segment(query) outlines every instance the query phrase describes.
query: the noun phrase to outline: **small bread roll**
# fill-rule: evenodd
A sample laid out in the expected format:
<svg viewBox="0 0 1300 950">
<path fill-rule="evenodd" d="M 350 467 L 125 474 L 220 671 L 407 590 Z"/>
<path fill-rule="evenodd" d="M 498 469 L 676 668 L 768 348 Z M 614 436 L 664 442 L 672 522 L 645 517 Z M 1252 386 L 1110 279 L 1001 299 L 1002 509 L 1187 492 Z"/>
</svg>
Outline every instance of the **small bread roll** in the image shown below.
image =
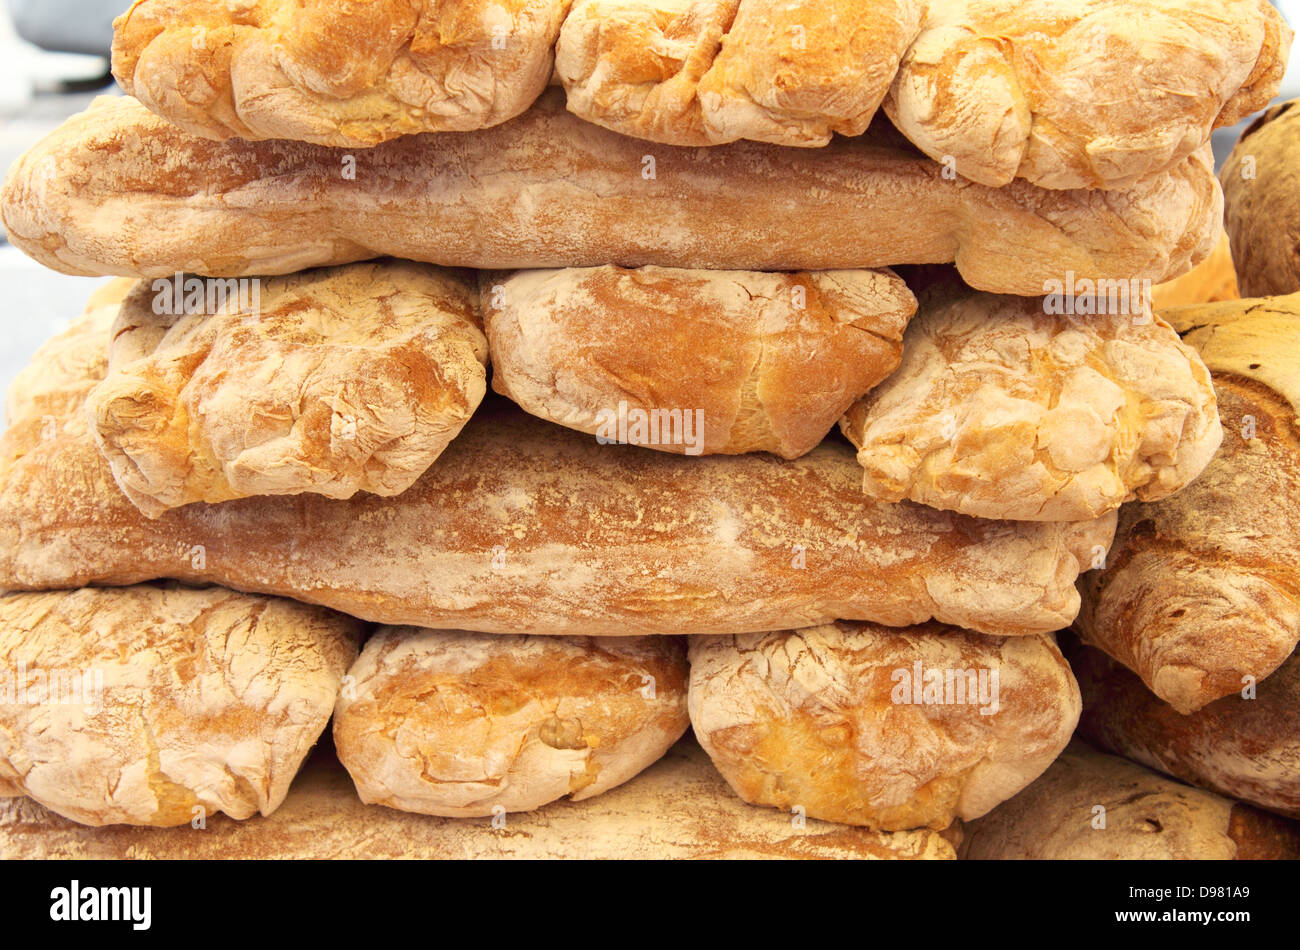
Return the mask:
<svg viewBox="0 0 1300 950">
<path fill-rule="evenodd" d="M 0 790 L 29 796 L 59 815 L 87 825 L 127 824 L 166 827 L 192 823 L 220 812 L 239 819 L 270 814 L 281 804 L 298 769 L 327 724 L 342 676 L 356 656 L 360 622 L 322 608 L 225 590 L 143 586 L 0 595 Z"/>
<path fill-rule="evenodd" d="M 1067 744 L 1081 711 L 1078 687 L 1053 638 L 1045 635 L 997 639 L 938 624 L 894 629 L 873 624 L 844 622 L 796 631 L 690 638 L 690 716 L 697 738 L 741 798 L 822 819 L 889 831 L 921 828 L 944 829 L 955 819 L 976 819 L 1023 788 L 1044 771 Z"/>
<path fill-rule="evenodd" d="M 623 783 L 660 758 L 689 726 L 686 708 L 687 668 L 683 646 L 675 637 L 613 638 L 506 636 L 406 627 L 384 627 L 368 642 L 345 683 L 335 712 L 334 737 L 339 758 L 352 775 L 362 801 L 412 812 L 450 817 L 475 817 L 533 810 L 566 795 L 578 802 Z"/>
</svg>

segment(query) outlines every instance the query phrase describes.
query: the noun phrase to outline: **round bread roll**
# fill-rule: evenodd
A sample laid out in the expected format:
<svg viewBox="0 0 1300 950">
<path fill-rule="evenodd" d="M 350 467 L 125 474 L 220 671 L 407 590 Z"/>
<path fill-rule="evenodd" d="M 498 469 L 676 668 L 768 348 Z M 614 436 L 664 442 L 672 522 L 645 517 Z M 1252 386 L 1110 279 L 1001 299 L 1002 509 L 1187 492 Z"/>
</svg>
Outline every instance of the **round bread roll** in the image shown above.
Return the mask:
<svg viewBox="0 0 1300 950">
<path fill-rule="evenodd" d="M 1067 745 L 1081 711 L 1079 690 L 1064 658 L 1049 634 L 997 639 L 938 624 L 899 628 L 844 622 L 795 631 L 691 638 L 689 709 L 696 736 L 734 790 L 748 802 L 775 806 L 816 818 L 889 831 L 946 827 L 955 819 L 975 819 L 1021 790 L 1045 770 Z"/>
<path fill-rule="evenodd" d="M 322 608 L 214 588 L 143 585 L 137 587 L 8 594 L 0 597 L 0 790 L 29 796 L 59 815 L 87 825 L 125 824 L 164 827 L 203 822 L 217 811 L 238 819 L 270 814 L 281 804 L 298 769 L 327 724 L 342 677 L 357 654 L 360 622 Z"/>
<path fill-rule="evenodd" d="M 339 758 L 351 774 L 362 801 L 407 811 L 449 817 L 476 817 L 532 810 L 567 795 L 577 802 L 623 783 L 660 758 L 688 727 L 686 654 L 679 640 L 665 637 L 604 638 L 490 635 L 409 627 L 383 627 L 366 645 L 345 683 L 335 712 L 334 737 Z"/>
</svg>

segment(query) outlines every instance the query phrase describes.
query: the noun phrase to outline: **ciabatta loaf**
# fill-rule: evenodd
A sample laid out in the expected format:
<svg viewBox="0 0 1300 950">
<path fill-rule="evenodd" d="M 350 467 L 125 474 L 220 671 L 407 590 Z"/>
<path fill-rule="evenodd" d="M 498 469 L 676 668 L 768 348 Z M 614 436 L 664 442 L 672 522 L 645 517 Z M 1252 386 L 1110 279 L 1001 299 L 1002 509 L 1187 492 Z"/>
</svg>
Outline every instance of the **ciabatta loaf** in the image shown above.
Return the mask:
<svg viewBox="0 0 1300 950">
<path fill-rule="evenodd" d="M 857 448 L 867 494 L 881 501 L 910 500 L 979 517 L 1050 521 L 1094 519 L 1133 499 L 1160 499 L 1180 490 L 1200 474 L 1218 449 L 1222 436 L 1210 374 L 1197 355 L 1166 323 L 1150 314 L 1142 293 L 1058 300 L 998 297 L 972 292 L 954 280 L 942 278 L 920 294 L 920 309 L 905 334 L 901 368 L 852 407 L 840 426 Z"/>
<path fill-rule="evenodd" d="M 4 594 L 0 604 L 0 778 L 54 812 L 80 823 L 199 827 L 218 812 L 240 819 L 273 812 L 282 802 L 296 772 L 328 722 L 342 677 L 356 657 L 360 622 L 317 607 L 212 588 L 202 590 L 147 585 L 129 588 Z"/>
<path fill-rule="evenodd" d="M 785 274 L 738 271 L 703 271 L 646 267 L 634 270 L 610 267 L 483 274 L 483 315 L 493 354 L 493 387 L 534 415 L 612 441 L 624 441 L 679 454 L 736 454 L 762 450 L 793 459 L 815 448 L 849 406 L 898 367 L 904 330 L 916 302 L 900 278 L 888 271 L 841 271 Z"/>
<path fill-rule="evenodd" d="M 340 695 L 334 718 L 334 744 L 363 801 L 407 811 L 450 817 L 479 817 L 530 811 L 566 796 L 575 802 L 591 798 L 625 782 L 659 759 L 690 726 L 686 708 L 687 668 L 684 645 L 678 638 L 583 638 L 507 636 L 409 628 L 381 628 L 367 643 Z"/>
<path fill-rule="evenodd" d="M 246 0 L 237 4 L 216 0 L 137 0 L 114 24 L 113 71 L 123 89 L 181 128 L 210 138 L 293 139 L 334 146 L 367 147 L 403 134 L 477 129 L 500 123 L 526 110 L 551 78 L 554 45 L 570 0 L 413 0 L 376 0 L 346 4 L 323 0 Z"/>
<path fill-rule="evenodd" d="M 1032 524 L 983 521 L 916 506 L 873 503 L 861 495 L 859 470 L 846 446 L 829 443 L 795 462 L 759 455 L 695 459 L 609 445 L 501 406 L 483 407 L 425 475 L 399 497 L 360 495 L 344 502 L 310 494 L 185 506 L 149 521 L 123 497 L 91 440 L 77 395 L 103 374 L 108 341 L 102 329 L 83 322 L 42 350 L 22 377 L 46 376 L 46 393 L 14 408 L 14 424 L 0 442 L 0 587 L 15 589 L 134 583 L 162 576 L 206 581 L 333 606 L 372 622 L 506 633 L 613 636 L 783 629 L 846 617 L 902 625 L 937 618 L 994 634 L 1028 634 L 1067 626 L 1079 609 L 1075 578 L 1109 546 L 1115 518 L 1075 524 Z M 52 380 L 70 369 L 61 389 Z"/>
<path fill-rule="evenodd" d="M 1231 249 L 1243 296 L 1256 297 L 1300 293 L 1300 187 L 1297 183 L 1297 169 L 1300 165 L 1300 100 L 1293 100 L 1270 108 L 1245 130 L 1220 171 L 1225 197 L 1225 226 L 1231 242 Z"/>
<path fill-rule="evenodd" d="M 723 775 L 744 800 L 819 818 L 887 830 L 946 827 L 955 819 L 978 818 L 1037 778 L 1069 742 L 1081 709 L 1078 688 L 1052 637 L 992 638 L 936 624 L 900 629 L 844 622 L 807 629 L 740 636 L 690 638 L 690 713 L 694 732 Z"/>
<path fill-rule="evenodd" d="M 949 180 L 942 166 L 920 155 L 890 129 L 809 152 L 747 142 L 708 150 L 648 146 L 567 115 L 557 91 L 523 116 L 495 128 L 452 136 L 408 137 L 354 154 L 295 142 L 213 142 L 184 133 L 128 98 L 104 99 L 70 120 L 17 161 L 0 196 L 0 213 L 11 242 L 46 265 L 66 273 L 167 277 L 180 270 L 221 277 L 279 274 L 387 255 L 452 266 L 504 269 L 616 265 L 762 270 L 851 269 L 955 261 L 969 284 L 996 292 L 1042 294 L 1046 282 L 1065 278 L 1166 280 L 1186 271 L 1211 252 L 1221 215 L 1221 197 L 1207 150 L 1198 151 L 1170 170 L 1119 192 L 1047 191 L 1022 182 L 997 189 Z"/>
<path fill-rule="evenodd" d="M 1139 674 L 1149 688 L 1183 714 L 1241 690 L 1247 678 L 1262 680 L 1290 655 L 1300 639 L 1300 294 L 1284 298 L 1236 301 L 1167 310 L 1162 314 L 1198 348 L 1214 376 L 1225 433 L 1223 448 L 1202 475 L 1180 494 L 1156 503 L 1131 505 L 1121 511 L 1119 532 L 1106 566 L 1082 579 L 1085 604 L 1078 623 L 1083 637 Z"/>
<path fill-rule="evenodd" d="M 140 283 L 129 293 L 113 326 L 107 376 L 88 397 L 87 410 L 95 440 L 122 491 L 149 517 L 195 501 L 220 502 L 243 497 L 310 492 L 343 499 L 361 491 L 382 495 L 401 494 L 429 467 L 477 408 L 486 390 L 487 343 L 478 314 L 477 286 L 472 277 L 401 262 L 350 265 L 271 279 L 234 282 L 183 277 Z"/>
</svg>

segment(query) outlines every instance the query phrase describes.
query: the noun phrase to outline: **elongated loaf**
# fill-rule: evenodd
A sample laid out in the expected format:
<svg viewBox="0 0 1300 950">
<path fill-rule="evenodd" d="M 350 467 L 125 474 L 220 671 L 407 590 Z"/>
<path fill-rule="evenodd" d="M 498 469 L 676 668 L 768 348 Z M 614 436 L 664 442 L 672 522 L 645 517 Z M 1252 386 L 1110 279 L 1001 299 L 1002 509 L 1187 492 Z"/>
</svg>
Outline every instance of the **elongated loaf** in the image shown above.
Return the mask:
<svg viewBox="0 0 1300 950">
<path fill-rule="evenodd" d="M 507 636 L 409 628 L 382 628 L 368 641 L 339 698 L 334 721 L 334 744 L 363 801 L 408 811 L 450 817 L 477 817 L 530 811 L 566 796 L 575 802 L 591 798 L 625 782 L 659 759 L 690 726 L 686 706 L 687 670 L 684 644 L 676 638 L 584 638 Z"/>
<path fill-rule="evenodd" d="M 212 138 L 293 139 L 335 146 L 370 146 L 402 134 L 481 129 L 523 113 L 543 90 L 551 77 L 554 46 L 569 0 L 376 0 L 347 4 L 321 0 L 255 0 L 234 4 L 220 0 L 138 0 L 114 23 L 113 70 L 123 89 L 186 131 Z"/>
<path fill-rule="evenodd" d="M 129 98 L 103 99 L 59 128 L 14 165 L 0 198 L 0 210 L 10 241 L 43 263 L 66 273 L 159 277 L 181 270 L 213 276 L 271 275 L 387 255 L 453 266 L 505 269 L 619 264 L 754 270 L 850 269 L 955 261 L 968 283 L 991 291 L 1036 294 L 1071 270 L 1080 277 L 1165 280 L 1183 273 L 1211 252 L 1221 213 L 1221 196 L 1205 149 L 1170 170 L 1119 192 L 1049 192 L 1021 182 L 997 190 L 948 180 L 941 166 L 917 154 L 891 130 L 810 152 L 750 143 L 712 149 L 654 148 L 568 116 L 559 93 L 545 96 L 526 115 L 493 129 L 453 136 L 409 137 L 354 154 L 294 142 L 216 143 L 177 130 Z"/>
<path fill-rule="evenodd" d="M 1052 0 L 820 0 L 576 0 L 561 33 L 555 64 L 573 112 L 618 132 L 678 145 L 707 145 L 750 139 L 799 146 L 826 146 L 833 133 L 859 135 L 867 128 L 882 103 L 898 127 L 933 159 L 952 161 L 958 174 L 997 187 L 1019 176 L 1050 188 L 1121 188 L 1172 165 L 1208 140 L 1212 131 L 1264 107 L 1278 89 L 1287 61 L 1292 32 L 1266 0 L 1087 0 L 1065 6 Z"/>
<path fill-rule="evenodd" d="M 1166 778 L 1118 757 L 1100 753 L 1076 741 L 1030 786 L 983 817 L 965 826 L 961 854 L 964 859 L 1061 860 L 1243 860 L 1300 858 L 1300 824 Z"/>
<path fill-rule="evenodd" d="M 432 818 L 361 803 L 347 773 L 327 750 L 310 759 L 282 807 L 268 818 L 239 822 L 216 816 L 201 834 L 188 829 L 84 828 L 60 818 L 27 799 L 0 800 L 0 858 L 238 858 L 467 859 L 502 858 L 649 859 L 698 858 L 775 859 L 954 859 L 961 829 L 886 834 L 809 819 L 797 827 L 788 816 L 744 804 L 731 793 L 700 747 L 687 737 L 640 777 L 585 803 L 557 802 L 535 813 L 505 816 L 505 828 L 494 828 L 490 820 Z"/>
<path fill-rule="evenodd" d="M 1234 695 L 1222 698 L 1185 716 L 1150 692 L 1138 677 L 1095 648 L 1082 645 L 1070 652 L 1070 661 L 1078 679 L 1085 704 L 1078 735 L 1090 743 L 1196 785 L 1292 818 L 1300 818 L 1300 657 L 1293 655 L 1268 677 Z"/>
<path fill-rule="evenodd" d="M 1156 503 L 1127 506 L 1120 514 L 1120 528 L 1105 569 L 1087 575 L 1081 584 L 1085 603 L 1078 624 L 1083 637 L 1139 674 L 1150 689 L 1183 714 L 1242 689 L 1244 676 L 1262 680 L 1290 655 L 1300 639 L 1300 296 L 1266 300 L 1245 300 L 1167 310 L 1163 313 L 1201 353 L 1214 376 L 1225 433 L 1223 448 L 1202 475 L 1180 494 Z"/>
<path fill-rule="evenodd" d="M 979 817 L 1032 782 L 1067 745 L 1080 713 L 1079 691 L 1052 637 L 991 638 L 936 624 L 902 629 L 844 622 L 800 630 L 738 636 L 690 638 L 690 714 L 695 736 L 742 799 L 820 818 L 887 830 L 947 827 L 953 820 Z"/>
<path fill-rule="evenodd" d="M 888 271 L 847 271 L 783 274 L 643 268 L 632 270 L 608 267 L 483 274 L 483 315 L 493 354 L 493 387 L 536 416 L 601 437 L 684 454 L 735 454 L 762 450 L 793 459 L 815 448 L 849 406 L 898 367 L 903 333 L 916 301 L 900 278 Z"/>
<path fill-rule="evenodd" d="M 790 463 L 764 455 L 696 459 L 596 443 L 596 439 L 545 423 L 504 406 L 484 407 L 423 478 L 396 499 L 365 495 L 341 502 L 310 494 L 185 506 L 150 522 L 119 493 L 89 434 L 77 399 L 49 381 L 67 370 L 66 391 L 85 392 L 85 375 L 103 377 L 107 339 L 91 320 L 48 343 L 14 388 L 20 394 L 32 376 L 46 377 L 45 393 L 14 409 L 14 425 L 0 442 L 0 587 L 15 589 L 133 583 L 161 576 L 207 581 L 324 604 L 373 622 L 492 632 L 603 636 L 729 632 L 804 626 L 843 617 L 904 625 L 934 617 L 991 633 L 1026 634 L 1068 626 L 1078 609 L 1077 574 L 1109 546 L 1115 518 L 1076 524 L 1023 524 L 983 521 L 910 505 L 875 504 L 862 497 L 856 465 L 847 447 L 830 443 Z"/>
<path fill-rule="evenodd" d="M 1083 520 L 1097 517 L 1134 498 L 1160 499 L 1180 490 L 1200 474 L 1218 449 L 1222 436 L 1210 374 L 1194 350 L 1180 341 L 1170 326 L 1147 312 L 1143 296 L 1092 299 L 1081 314 L 1061 313 L 1062 308 L 1083 306 L 1083 297 L 1058 302 L 973 293 L 954 280 L 942 278 L 920 294 L 920 310 L 906 332 L 901 368 L 854 406 L 840 424 L 857 449 L 867 495 L 882 501 L 910 500 L 981 517 L 1032 520 Z"/>
<path fill-rule="evenodd" d="M 486 392 L 487 343 L 478 314 L 477 287 L 472 277 L 404 262 L 351 265 L 263 281 L 206 281 L 182 277 L 138 284 L 128 295 L 113 327 L 107 378 L 89 395 L 87 408 L 94 437 L 121 490 L 149 517 L 194 501 L 219 502 L 242 497 L 310 492 L 343 499 L 361 491 L 394 496 L 409 488 L 460 431 Z"/>
<path fill-rule="evenodd" d="M 58 814 L 83 824 L 190 825 L 220 812 L 239 819 L 273 812 L 284 799 L 294 775 L 327 724 L 342 677 L 356 656 L 360 622 L 321 608 L 214 588 L 202 590 L 147 585 L 125 588 L 0 595 L 0 778 Z"/>
</svg>

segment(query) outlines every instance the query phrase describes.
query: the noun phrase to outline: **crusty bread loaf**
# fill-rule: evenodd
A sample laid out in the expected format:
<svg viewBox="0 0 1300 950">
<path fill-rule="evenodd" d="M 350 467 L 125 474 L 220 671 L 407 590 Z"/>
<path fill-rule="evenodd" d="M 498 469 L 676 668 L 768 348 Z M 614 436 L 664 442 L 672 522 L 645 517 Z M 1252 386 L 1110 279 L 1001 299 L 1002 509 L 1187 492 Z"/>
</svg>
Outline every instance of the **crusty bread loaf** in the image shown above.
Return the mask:
<svg viewBox="0 0 1300 950">
<path fill-rule="evenodd" d="M 851 409 L 840 426 L 859 451 L 867 495 L 886 502 L 905 499 L 981 517 L 1050 521 L 1091 519 L 1113 510 L 1132 498 L 1158 500 L 1183 488 L 1205 468 L 1223 440 L 1210 375 L 1198 356 L 1167 324 L 1149 314 L 1143 295 L 1091 298 L 1081 314 L 1071 314 L 1088 299 L 1062 300 L 1055 309 L 1049 301 L 973 293 L 955 280 L 944 277 L 919 292 L 921 306 L 906 333 L 901 368 Z"/>
<path fill-rule="evenodd" d="M 1225 197 L 1225 225 L 1242 295 L 1249 298 L 1300 293 L 1300 155 L 1300 99 L 1273 106 L 1246 128 L 1220 171 Z"/>
<path fill-rule="evenodd" d="M 1215 378 L 1225 437 L 1222 450 L 1202 475 L 1180 494 L 1157 503 L 1127 506 L 1120 514 L 1120 528 L 1105 570 L 1088 574 L 1081 583 L 1085 604 L 1078 623 L 1084 638 L 1139 674 L 1150 689 L 1180 712 L 1187 713 L 1242 689 L 1244 676 L 1262 680 L 1290 655 L 1300 637 L 1300 372 L 1300 296 L 1268 300 L 1247 300 L 1174 309 L 1162 312 L 1200 352 Z"/>
<path fill-rule="evenodd" d="M 952 161 L 959 175 L 997 187 L 1021 176 L 1049 188 L 1123 188 L 1178 161 L 1209 139 L 1211 131 L 1263 108 L 1278 89 L 1287 61 L 1292 32 L 1266 0 L 1085 0 L 1064 6 L 1055 0 L 872 0 L 795 0 L 778 4 L 756 0 L 576 0 L 560 36 L 555 64 L 573 112 L 622 133 L 679 145 L 705 145 L 752 139 L 787 145 L 823 146 L 836 132 L 852 136 L 864 132 L 882 102 L 895 124 L 932 158 Z"/>
<path fill-rule="evenodd" d="M 1067 626 L 1078 611 L 1077 575 L 1110 545 L 1115 517 L 1079 524 L 1034 524 L 982 521 L 916 506 L 872 503 L 861 495 L 859 470 L 846 446 L 830 443 L 789 463 L 763 454 L 696 459 L 609 445 L 497 405 L 483 407 L 425 475 L 396 499 L 362 495 L 343 502 L 310 495 L 245 499 L 214 506 L 193 504 L 148 521 L 120 494 L 88 434 L 79 401 L 56 390 L 13 409 L 14 425 L 0 441 L 0 587 L 19 589 L 134 583 L 161 576 L 207 581 L 324 604 L 373 622 L 504 633 L 604 636 L 736 632 L 804 626 L 844 617 L 904 625 L 932 618 L 996 634 L 1028 634 Z M 23 377 L 75 371 L 63 384 L 73 394 L 86 391 L 85 373 L 102 378 L 107 339 L 83 322 L 41 350 Z"/>
<path fill-rule="evenodd" d="M 965 826 L 961 854 L 964 859 L 1079 860 L 1135 860 L 1174 859 L 1215 860 L 1300 859 L 1300 824 L 1165 778 L 1122 758 L 1100 753 L 1076 741 L 1030 786 L 983 817 Z"/>
<path fill-rule="evenodd" d="M 401 494 L 429 467 L 477 408 L 486 390 L 487 343 L 478 314 L 477 287 L 472 277 L 405 262 L 388 262 L 312 271 L 243 286 L 188 278 L 139 283 L 127 297 L 113 327 L 107 378 L 92 391 L 86 403 L 93 435 L 121 490 L 148 517 L 198 500 L 213 503 L 244 497 L 310 492 L 341 499 L 362 491 L 383 495 Z M 186 285 L 198 296 L 199 312 L 188 313 L 181 296 Z"/>
<path fill-rule="evenodd" d="M 1151 308 L 1156 311 L 1193 304 L 1234 300 L 1239 299 L 1240 295 L 1228 237 L 1223 232 L 1211 255 L 1186 274 L 1167 282 L 1153 286 L 1151 294 Z"/>
<path fill-rule="evenodd" d="M 212 138 L 293 139 L 334 146 L 370 146 L 403 134 L 477 129 L 497 124 L 523 112 L 544 89 L 552 73 L 553 48 L 570 0 L 376 0 L 348 4 L 319 0 L 243 0 L 137 0 L 114 24 L 113 71 L 123 88 L 162 116 L 191 133 Z"/>
<path fill-rule="evenodd" d="M 1266 679 L 1254 684 L 1254 699 L 1240 693 L 1220 699 L 1184 716 L 1150 692 L 1138 677 L 1095 648 L 1083 645 L 1070 652 L 1070 661 L 1080 685 L 1084 704 L 1078 735 L 1094 745 L 1213 791 L 1294 818 L 1300 818 L 1300 657 L 1294 654 Z"/>
<path fill-rule="evenodd" d="M 362 804 L 347 774 L 326 750 L 310 759 L 282 807 L 272 817 L 241 822 L 215 817 L 204 831 L 125 828 L 87 829 L 66 821 L 24 798 L 0 802 L 0 859 L 150 858 L 473 859 L 493 858 L 654 859 L 719 858 L 746 859 L 953 859 L 961 830 L 879 833 L 809 819 L 798 825 L 789 816 L 743 804 L 731 792 L 695 742 L 687 737 L 641 776 L 606 794 L 582 803 L 557 802 L 537 812 L 505 817 L 504 828 L 494 828 L 491 821 L 435 818 Z"/>
<path fill-rule="evenodd" d="M 691 637 L 690 714 L 694 732 L 728 782 L 744 800 L 877 829 L 944 828 L 954 820 L 979 817 L 1035 780 L 1069 742 L 1080 712 L 1079 690 L 1052 637 L 992 638 L 936 624 L 904 629 L 844 622 L 800 630 L 726 637 Z"/>
<path fill-rule="evenodd" d="M 334 740 L 340 761 L 350 771 L 362 801 L 412 812 L 449 817 L 478 817 L 533 810 L 568 795 L 573 802 L 591 798 L 627 781 L 663 756 L 690 726 L 686 708 L 687 668 L 684 645 L 678 638 L 585 638 L 509 636 L 392 627 L 380 629 L 368 642 L 345 683 L 335 711 Z"/>
<path fill-rule="evenodd" d="M 189 825 L 219 812 L 241 819 L 273 812 L 281 803 L 296 772 L 329 720 L 342 676 L 357 655 L 358 621 L 320 608 L 215 588 L 145 587 L 0 594 L 0 778 L 57 813 L 84 824 Z"/>
<path fill-rule="evenodd" d="M 814 449 L 848 407 L 898 366 L 903 332 L 916 301 L 900 278 L 887 271 L 846 271 L 782 274 L 738 271 L 701 271 L 648 267 L 632 270 L 608 267 L 484 274 L 482 309 L 493 356 L 493 387 L 536 416 L 591 434 L 680 454 L 735 454 L 763 450 L 794 459 Z"/>
<path fill-rule="evenodd" d="M 182 270 L 213 276 L 270 275 L 388 255 L 452 266 L 505 269 L 619 264 L 755 270 L 851 269 L 955 261 L 969 284 L 991 291 L 1041 295 L 1046 281 L 1065 277 L 1165 280 L 1185 272 L 1210 253 L 1221 216 L 1221 199 L 1207 149 L 1123 192 L 1045 191 L 1021 181 L 999 189 L 951 182 L 940 165 L 921 156 L 890 130 L 809 152 L 749 142 L 707 150 L 648 146 L 568 116 L 558 90 L 523 116 L 495 128 L 453 136 L 407 137 L 354 155 L 294 142 L 216 143 L 177 130 L 129 98 L 103 99 L 55 131 L 16 163 L 0 196 L 0 211 L 11 243 L 63 273 L 160 277 Z"/>
</svg>

